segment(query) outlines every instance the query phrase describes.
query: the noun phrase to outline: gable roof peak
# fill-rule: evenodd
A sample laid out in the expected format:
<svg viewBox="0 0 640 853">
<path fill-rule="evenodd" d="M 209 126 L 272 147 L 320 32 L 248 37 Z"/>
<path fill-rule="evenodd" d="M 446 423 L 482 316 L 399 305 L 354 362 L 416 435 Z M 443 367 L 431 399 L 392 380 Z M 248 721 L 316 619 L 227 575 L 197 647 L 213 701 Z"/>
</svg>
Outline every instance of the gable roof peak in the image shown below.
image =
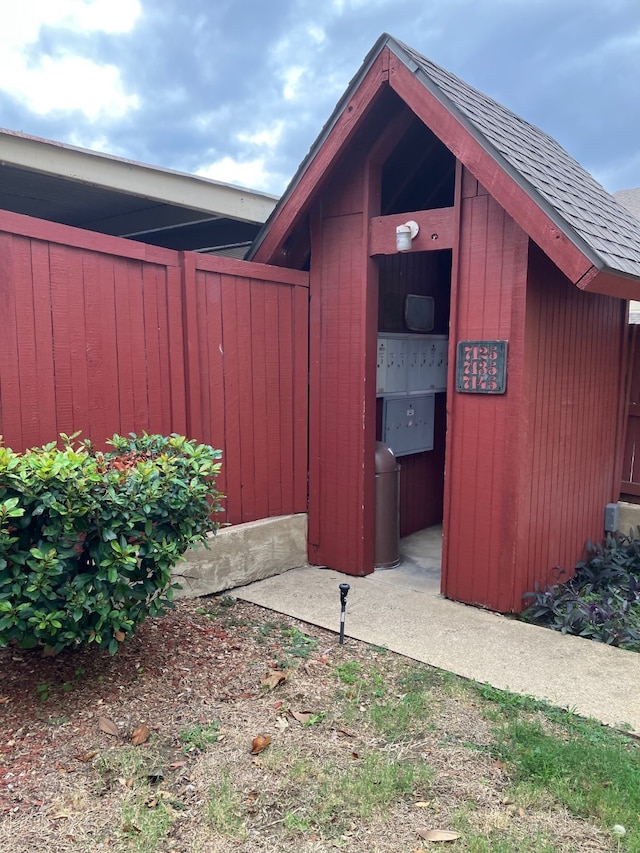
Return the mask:
<svg viewBox="0 0 640 853">
<path fill-rule="evenodd" d="M 461 137 L 470 136 L 483 152 L 484 162 L 493 161 L 508 177 L 544 215 L 558 233 L 562 234 L 594 270 L 640 280 L 640 232 L 634 216 L 620 204 L 551 136 L 424 56 L 387 33 L 383 33 L 369 52 L 281 199 L 272 216 L 258 236 L 249 256 L 254 257 L 272 226 L 300 183 L 386 47 L 445 111 L 455 119 Z M 456 156 L 473 172 L 477 164 L 473 156 L 467 164 L 463 150 Z M 403 89 L 410 81 L 405 77 L 404 83 L 397 81 L 393 88 L 402 99 Z M 428 125 L 429 117 L 420 115 L 420 107 L 414 98 L 412 110 Z M 519 213 L 517 204 L 510 212 L 517 222 Z M 485 184 L 485 175 L 475 174 L 476 179 Z M 296 209 L 303 209 L 304 200 L 298 199 Z M 570 277 L 577 285 L 581 277 Z M 429 127 L 437 135 L 437 128 Z"/>
</svg>

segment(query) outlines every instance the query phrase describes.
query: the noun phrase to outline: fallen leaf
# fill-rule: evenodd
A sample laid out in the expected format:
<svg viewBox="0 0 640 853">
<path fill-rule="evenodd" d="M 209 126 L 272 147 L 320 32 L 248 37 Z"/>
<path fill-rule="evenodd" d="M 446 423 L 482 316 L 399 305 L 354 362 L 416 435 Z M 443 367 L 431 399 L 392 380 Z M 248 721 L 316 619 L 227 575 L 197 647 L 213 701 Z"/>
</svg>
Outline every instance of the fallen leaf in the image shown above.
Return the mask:
<svg viewBox="0 0 640 853">
<path fill-rule="evenodd" d="M 430 806 L 430 802 L 428 801 L 419 801 L 415 803 L 414 802 L 414 807 L 421 808 L 426 808 Z"/>
<path fill-rule="evenodd" d="M 158 797 L 152 797 L 146 801 L 145 804 L 149 810 L 158 806 L 159 801 Z"/>
<path fill-rule="evenodd" d="M 272 690 L 287 679 L 287 675 L 285 672 L 278 670 L 274 670 L 274 671 L 266 673 L 261 680 L 261 686 L 266 687 Z"/>
<path fill-rule="evenodd" d="M 76 760 L 80 761 L 85 763 L 90 761 L 98 754 L 98 750 L 92 750 L 85 753 L 81 753 L 74 756 Z"/>
<path fill-rule="evenodd" d="M 146 724 L 142 724 L 137 727 L 133 730 L 131 741 L 133 746 L 138 746 L 142 744 L 146 743 L 150 736 L 150 728 Z"/>
<path fill-rule="evenodd" d="M 359 758 L 359 754 L 356 752 L 352 752 L 351 755 L 352 759 L 357 759 Z"/>
<path fill-rule="evenodd" d="M 290 709 L 289 712 L 290 716 L 301 724 L 303 725 L 308 722 L 313 715 L 313 712 L 300 712 Z"/>
<path fill-rule="evenodd" d="M 337 728 L 336 733 L 338 737 L 352 738 L 355 736 L 354 735 L 346 730 L 342 729 L 338 729 Z"/>
<path fill-rule="evenodd" d="M 518 815 L 521 817 L 525 817 L 525 810 L 521 807 L 519 807 L 518 810 Z"/>
<path fill-rule="evenodd" d="M 8 702 L 9 701 L 9 697 L 7 696 L 3 696 L 5 697 L 0 697 L 0 704 L 4 704 Z"/>
<path fill-rule="evenodd" d="M 116 725 L 113 721 L 106 717 L 101 716 L 99 719 L 99 727 L 101 731 L 112 736 L 119 737 L 119 731 Z"/>
<path fill-rule="evenodd" d="M 446 830 L 432 829 L 434 830 L 422 830 L 418 831 L 419 836 L 431 842 L 440 842 L 453 841 L 458 839 L 462 836 L 458 833 Z"/>
<path fill-rule="evenodd" d="M 279 710 L 283 707 L 284 703 L 283 701 L 278 701 L 272 706 L 273 710 Z"/>
<path fill-rule="evenodd" d="M 126 639 L 126 634 L 119 630 L 114 632 L 114 636 L 115 638 L 118 642 L 122 642 Z"/>
<path fill-rule="evenodd" d="M 177 769 L 182 767 L 186 765 L 186 761 L 176 761 L 170 764 L 169 765 L 169 769 Z"/>
<path fill-rule="evenodd" d="M 287 727 L 288 729 L 289 724 L 288 720 L 284 717 L 277 717 L 275 724 L 280 731 L 284 731 Z"/>
<path fill-rule="evenodd" d="M 134 824 L 124 824 L 122 828 L 123 832 L 128 833 L 134 832 L 136 833 L 140 833 L 142 832 L 141 828 L 140 828 Z"/>
<path fill-rule="evenodd" d="M 252 741 L 252 745 L 251 754 L 256 755 L 262 752 L 271 742 L 271 737 L 261 735 L 256 737 Z"/>
<path fill-rule="evenodd" d="M 494 763 L 497 768 L 501 770 L 504 770 L 506 766 L 505 762 L 499 760 L 495 760 Z"/>
<path fill-rule="evenodd" d="M 50 816 L 49 820 L 56 820 L 67 819 L 71 816 L 66 812 L 64 812 L 60 811 Z"/>
</svg>

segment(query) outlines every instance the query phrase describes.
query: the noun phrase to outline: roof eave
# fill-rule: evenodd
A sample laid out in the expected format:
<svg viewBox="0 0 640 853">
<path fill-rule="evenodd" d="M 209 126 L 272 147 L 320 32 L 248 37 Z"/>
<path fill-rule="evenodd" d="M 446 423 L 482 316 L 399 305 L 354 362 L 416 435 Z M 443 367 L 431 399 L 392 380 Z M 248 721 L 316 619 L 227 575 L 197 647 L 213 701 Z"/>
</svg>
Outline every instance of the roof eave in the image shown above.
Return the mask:
<svg viewBox="0 0 640 853">
<path fill-rule="evenodd" d="M 640 300 L 640 278 L 606 267 L 593 266 L 576 284 L 578 288 L 584 291 L 629 300 Z"/>
<path fill-rule="evenodd" d="M 271 214 L 258 233 L 251 247 L 246 256 L 246 260 L 252 260 L 259 251 L 273 224 L 287 205 L 307 172 L 348 107 L 353 96 L 369 73 L 383 50 L 392 37 L 385 33 L 380 36 L 363 61 L 357 72 L 351 80 L 330 116 L 304 158 Z"/>
<path fill-rule="evenodd" d="M 221 216 L 253 223 L 263 223 L 273 210 L 277 197 L 196 176 L 67 145 L 0 128 L 0 159 L 7 164 L 31 171 L 60 177 L 76 183 L 89 185 L 205 212 L 214 212 Z"/>
</svg>

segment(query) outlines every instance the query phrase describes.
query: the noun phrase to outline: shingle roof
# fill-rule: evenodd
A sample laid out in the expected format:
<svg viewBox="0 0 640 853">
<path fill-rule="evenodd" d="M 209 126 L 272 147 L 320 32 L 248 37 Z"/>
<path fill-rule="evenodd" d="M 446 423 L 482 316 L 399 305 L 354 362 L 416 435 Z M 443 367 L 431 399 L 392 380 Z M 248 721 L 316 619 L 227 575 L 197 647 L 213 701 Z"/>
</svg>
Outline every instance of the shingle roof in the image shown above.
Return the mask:
<svg viewBox="0 0 640 853">
<path fill-rule="evenodd" d="M 638 222 L 637 226 L 640 231 L 640 188 L 633 189 L 629 189 L 616 191 L 614 194 L 615 199 L 633 215 Z"/>
<path fill-rule="evenodd" d="M 620 204 L 573 158 L 550 136 L 492 99 L 389 35 L 383 34 L 372 48 L 299 168 L 268 221 L 258 235 L 246 257 L 254 258 L 279 214 L 295 191 L 307 170 L 381 52 L 387 47 L 444 107 L 453 115 L 484 150 L 532 200 L 567 238 L 598 270 L 640 280 L 640 233 L 637 222 L 625 207 Z"/>
<path fill-rule="evenodd" d="M 593 260 L 596 266 L 640 278 L 640 233 L 635 219 L 574 159 L 549 135 L 402 43 L 388 36 L 385 42 L 398 58 L 410 67 L 437 98 L 453 113 L 457 115 L 483 146 L 544 210 L 570 239 Z"/>
</svg>

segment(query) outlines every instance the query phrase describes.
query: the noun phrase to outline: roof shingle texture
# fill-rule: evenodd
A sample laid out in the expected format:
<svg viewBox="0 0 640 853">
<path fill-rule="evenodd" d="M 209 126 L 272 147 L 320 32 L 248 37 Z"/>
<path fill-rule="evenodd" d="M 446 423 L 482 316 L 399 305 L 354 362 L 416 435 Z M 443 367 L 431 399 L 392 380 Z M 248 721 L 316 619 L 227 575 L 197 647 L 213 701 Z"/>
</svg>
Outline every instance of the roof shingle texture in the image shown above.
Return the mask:
<svg viewBox="0 0 640 853">
<path fill-rule="evenodd" d="M 487 148 L 538 204 L 542 206 L 564 233 L 578 245 L 582 241 L 602 260 L 597 266 L 640 278 L 640 228 L 636 219 L 605 190 L 599 183 L 550 136 L 402 43 L 390 38 L 389 46 L 403 62 L 412 61 L 441 93 L 445 106 L 475 128 L 488 144 Z"/>
</svg>

